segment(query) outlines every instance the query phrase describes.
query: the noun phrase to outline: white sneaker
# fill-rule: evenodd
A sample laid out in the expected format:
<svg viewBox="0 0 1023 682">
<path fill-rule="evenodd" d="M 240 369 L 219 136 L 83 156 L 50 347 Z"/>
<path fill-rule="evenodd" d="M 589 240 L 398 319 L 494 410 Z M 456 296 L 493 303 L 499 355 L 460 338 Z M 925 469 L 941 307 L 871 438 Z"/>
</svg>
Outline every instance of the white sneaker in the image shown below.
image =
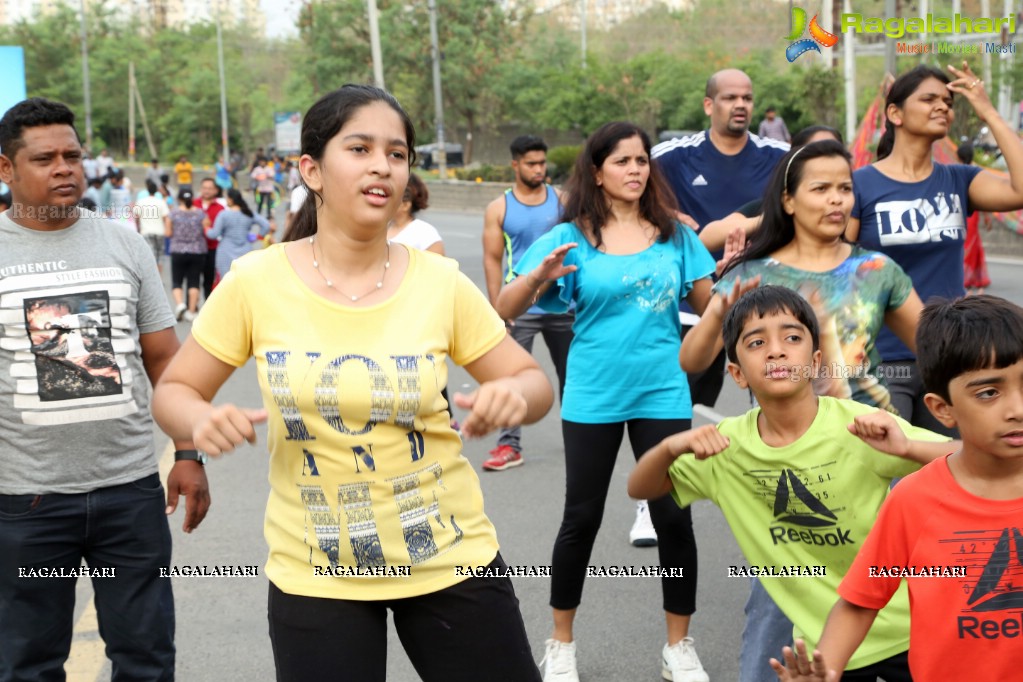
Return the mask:
<svg viewBox="0 0 1023 682">
<path fill-rule="evenodd" d="M 671 647 L 666 644 L 662 652 L 662 678 L 676 682 L 709 682 L 709 678 L 702 665 L 695 650 L 693 637 L 686 637 Z"/>
<path fill-rule="evenodd" d="M 186 304 L 181 303 L 176 306 L 174 313 L 177 321 L 181 321 L 187 308 Z"/>
<path fill-rule="evenodd" d="M 640 547 L 652 547 L 657 545 L 657 535 L 650 517 L 648 505 L 646 501 L 638 501 L 636 509 L 636 517 L 629 535 L 630 542 L 633 546 Z"/>
<path fill-rule="evenodd" d="M 195 320 L 197 316 L 197 313 L 187 310 L 183 313 L 183 319 L 187 322 L 191 322 Z"/>
<path fill-rule="evenodd" d="M 546 649 L 544 657 L 539 665 L 546 663 L 544 670 L 544 682 L 579 682 L 576 666 L 576 646 L 574 642 L 567 643 L 549 638 L 546 642 Z"/>
</svg>

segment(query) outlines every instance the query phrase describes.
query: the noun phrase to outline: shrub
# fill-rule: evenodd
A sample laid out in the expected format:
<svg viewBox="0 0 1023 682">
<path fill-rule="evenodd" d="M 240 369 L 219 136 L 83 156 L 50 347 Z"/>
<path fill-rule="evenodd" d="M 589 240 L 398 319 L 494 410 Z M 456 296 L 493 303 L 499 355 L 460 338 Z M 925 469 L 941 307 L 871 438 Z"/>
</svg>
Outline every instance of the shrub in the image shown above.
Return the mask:
<svg viewBox="0 0 1023 682">
<path fill-rule="evenodd" d="M 473 182 L 479 179 L 486 182 L 490 182 L 513 183 L 515 179 L 514 170 L 508 165 L 493 165 L 486 164 L 470 168 L 460 168 L 454 169 L 454 176 L 458 179 Z"/>
<path fill-rule="evenodd" d="M 576 159 L 583 149 L 582 145 L 571 145 L 569 146 L 560 146 L 554 147 L 549 150 L 547 155 L 548 165 L 548 174 L 554 183 L 561 183 L 565 181 L 569 175 L 575 163 Z"/>
</svg>

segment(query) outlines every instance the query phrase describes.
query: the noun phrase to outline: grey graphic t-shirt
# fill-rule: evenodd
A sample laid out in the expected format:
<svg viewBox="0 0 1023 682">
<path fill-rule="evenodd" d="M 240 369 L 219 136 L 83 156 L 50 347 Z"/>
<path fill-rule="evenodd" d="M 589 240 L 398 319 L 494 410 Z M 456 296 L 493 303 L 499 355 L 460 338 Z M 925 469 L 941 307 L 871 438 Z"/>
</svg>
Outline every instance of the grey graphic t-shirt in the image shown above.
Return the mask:
<svg viewBox="0 0 1023 682">
<path fill-rule="evenodd" d="M 46 232 L 23 228 L 9 219 L 9 211 L 0 215 L 0 494 L 79 493 L 134 480 L 157 471 L 149 406 L 149 385 L 142 362 L 139 335 L 169 328 L 175 323 L 150 250 L 142 237 L 87 211 L 76 224 L 60 231 Z"/>
</svg>

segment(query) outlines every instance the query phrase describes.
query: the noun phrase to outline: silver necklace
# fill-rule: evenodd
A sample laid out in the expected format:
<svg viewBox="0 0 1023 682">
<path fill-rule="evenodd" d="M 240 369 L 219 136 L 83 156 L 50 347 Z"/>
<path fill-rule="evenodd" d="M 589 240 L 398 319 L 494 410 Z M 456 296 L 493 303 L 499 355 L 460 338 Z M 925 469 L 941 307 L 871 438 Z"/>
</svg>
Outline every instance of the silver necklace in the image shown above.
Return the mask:
<svg viewBox="0 0 1023 682">
<path fill-rule="evenodd" d="M 389 248 L 390 242 L 386 242 L 386 253 L 385 257 L 384 270 L 381 278 L 372 289 L 360 295 L 349 295 L 342 292 L 334 286 L 333 281 L 320 270 L 320 265 L 315 253 L 315 235 L 309 237 L 309 241 L 313 257 L 312 263 L 314 268 L 324 281 L 326 286 L 337 291 L 347 298 L 354 302 L 382 288 L 384 283 L 384 279 L 390 266 L 389 255 Z"/>
</svg>

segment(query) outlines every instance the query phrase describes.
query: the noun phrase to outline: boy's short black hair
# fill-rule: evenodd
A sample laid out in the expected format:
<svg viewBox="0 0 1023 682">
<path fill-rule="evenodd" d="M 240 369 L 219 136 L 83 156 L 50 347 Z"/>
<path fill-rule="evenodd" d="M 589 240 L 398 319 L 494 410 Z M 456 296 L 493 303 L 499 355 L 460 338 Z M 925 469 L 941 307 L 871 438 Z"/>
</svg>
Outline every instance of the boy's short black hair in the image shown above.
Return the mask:
<svg viewBox="0 0 1023 682">
<path fill-rule="evenodd" d="M 722 333 L 729 362 L 738 363 L 737 346 L 742 331 L 749 319 L 755 315 L 759 317 L 781 313 L 789 313 L 808 329 L 815 352 L 819 347 L 819 326 L 815 313 L 807 301 L 796 292 L 785 287 L 774 285 L 763 285 L 745 294 L 727 311 L 722 324 Z"/>
<path fill-rule="evenodd" d="M 1002 369 L 1023 359 L 1023 308 L 1002 298 L 989 295 L 977 295 L 950 301 L 940 299 L 931 301 L 922 311 L 916 334 L 917 363 L 926 390 L 935 393 L 951 404 L 949 385 L 952 380 L 964 373 L 987 368 Z"/>
<path fill-rule="evenodd" d="M 522 135 L 514 139 L 510 145 L 510 150 L 513 160 L 518 160 L 527 153 L 533 151 L 538 151 L 547 152 L 548 148 L 542 138 L 532 135 Z"/>
<path fill-rule="evenodd" d="M 80 142 L 80 137 L 74 126 L 75 114 L 64 104 L 42 98 L 30 98 L 20 102 L 9 109 L 0 120 L 0 152 L 13 162 L 15 156 L 23 145 L 23 129 L 61 124 L 71 126 Z"/>
</svg>

